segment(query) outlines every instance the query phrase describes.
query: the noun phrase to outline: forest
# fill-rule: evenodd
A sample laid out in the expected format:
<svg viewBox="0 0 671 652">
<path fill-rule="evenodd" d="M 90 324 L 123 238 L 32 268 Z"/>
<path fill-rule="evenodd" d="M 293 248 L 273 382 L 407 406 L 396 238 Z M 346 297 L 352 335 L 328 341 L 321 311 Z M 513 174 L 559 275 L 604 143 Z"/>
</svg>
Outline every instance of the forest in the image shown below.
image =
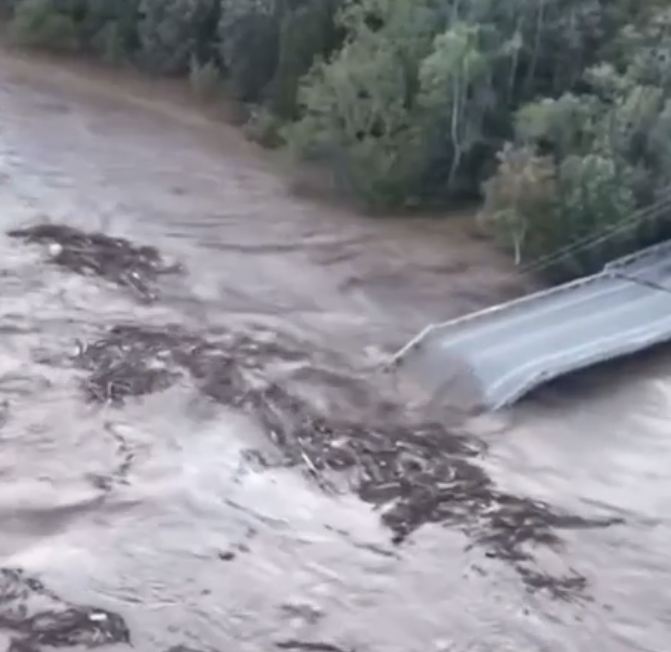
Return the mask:
<svg viewBox="0 0 671 652">
<path fill-rule="evenodd" d="M 8 37 L 21 45 L 97 55 L 106 62 L 137 67 L 152 74 L 183 76 L 201 97 L 227 96 L 249 108 L 245 132 L 266 147 L 285 147 L 296 160 L 320 167 L 332 178 L 340 193 L 374 210 L 429 210 L 449 218 L 452 207 L 478 203 L 477 224 L 523 265 L 564 250 L 547 269 L 557 281 L 599 269 L 607 260 L 671 236 L 671 4 L 666 0 L 299 0 L 0 0 Z M 590 246 L 568 249 L 575 242 L 590 242 Z"/>
</svg>

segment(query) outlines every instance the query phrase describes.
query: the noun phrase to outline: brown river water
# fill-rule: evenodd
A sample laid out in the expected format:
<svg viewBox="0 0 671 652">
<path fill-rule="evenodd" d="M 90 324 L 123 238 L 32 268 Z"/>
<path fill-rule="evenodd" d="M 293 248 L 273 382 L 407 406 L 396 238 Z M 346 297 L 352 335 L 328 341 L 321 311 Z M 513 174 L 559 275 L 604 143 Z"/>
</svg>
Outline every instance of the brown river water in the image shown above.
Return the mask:
<svg viewBox="0 0 671 652">
<path fill-rule="evenodd" d="M 243 142 L 234 129 L 210 121 L 170 88 L 82 67 L 58 67 L 42 60 L 3 54 L 0 60 L 0 402 L 0 648 L 16 652 L 110 645 L 103 649 L 150 652 L 310 650 L 314 652 L 666 652 L 671 644 L 671 359 L 667 350 L 581 375 L 546 388 L 503 415 L 465 419 L 448 410 L 440 419 L 488 446 L 478 459 L 443 471 L 480 478 L 480 502 L 470 510 L 491 529 L 496 511 L 499 530 L 523 538 L 526 505 L 538 500 L 569 514 L 618 522 L 603 528 L 584 523 L 561 528 L 556 545 L 535 544 L 524 568 L 488 543 L 474 544 L 473 529 L 444 518 L 412 530 L 402 544 L 395 545 L 381 512 L 344 487 L 328 492 L 298 465 L 258 465 L 259 453 L 274 455 L 274 445 L 252 410 L 226 407 L 185 381 L 121 405 L 86 403 L 79 385 L 83 371 L 66 362 L 116 324 L 158 328 L 171 324 L 207 335 L 230 331 L 287 337 L 294 345 L 292 366 L 276 372 L 300 385 L 322 412 L 365 427 L 376 399 L 412 405 L 415 397 L 398 396 L 374 370 L 386 355 L 427 323 L 488 304 L 505 294 L 501 279 L 510 271 L 483 242 L 468 239 L 461 227 L 439 221 L 364 218 L 340 208 L 291 196 L 277 160 Z M 185 275 L 161 280 L 159 301 L 144 303 L 110 283 L 45 264 L 45 249 L 6 237 L 5 231 L 46 219 L 151 245 L 184 266 Z M 548 577 L 577 577 L 578 589 L 559 595 L 528 579 Z M 315 374 L 318 359 L 337 359 L 338 372 Z M 465 493 L 454 505 L 476 504 Z"/>
</svg>

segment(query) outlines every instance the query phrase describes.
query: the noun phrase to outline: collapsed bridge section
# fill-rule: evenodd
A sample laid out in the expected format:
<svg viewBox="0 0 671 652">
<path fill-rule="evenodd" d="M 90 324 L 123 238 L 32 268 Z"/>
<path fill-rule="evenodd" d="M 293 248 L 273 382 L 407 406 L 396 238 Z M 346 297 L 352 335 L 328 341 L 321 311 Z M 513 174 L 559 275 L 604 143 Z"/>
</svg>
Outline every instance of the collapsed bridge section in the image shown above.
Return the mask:
<svg viewBox="0 0 671 652">
<path fill-rule="evenodd" d="M 446 322 L 430 325 L 395 355 L 392 361 L 392 368 L 409 368 L 429 391 L 439 397 L 447 391 L 457 376 L 468 374 L 477 391 L 479 405 L 492 412 L 513 403 L 536 387 L 550 380 L 592 365 L 646 349 L 656 344 L 671 340 L 671 240 L 609 263 L 601 273 L 587 277 Z"/>
</svg>

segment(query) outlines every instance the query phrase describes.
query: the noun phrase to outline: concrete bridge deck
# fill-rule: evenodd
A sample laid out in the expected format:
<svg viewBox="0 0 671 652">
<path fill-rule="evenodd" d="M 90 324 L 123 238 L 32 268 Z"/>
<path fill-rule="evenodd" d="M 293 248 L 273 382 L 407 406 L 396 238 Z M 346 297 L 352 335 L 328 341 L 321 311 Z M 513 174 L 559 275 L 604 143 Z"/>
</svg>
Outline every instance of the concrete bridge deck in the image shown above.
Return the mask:
<svg viewBox="0 0 671 652">
<path fill-rule="evenodd" d="M 587 277 L 447 322 L 429 326 L 394 357 L 393 366 L 409 366 L 429 390 L 439 394 L 458 375 L 467 373 L 477 388 L 481 405 L 491 411 L 510 405 L 534 388 L 547 381 L 592 365 L 642 350 L 671 339 L 671 242 L 666 242 L 608 264 L 601 273 Z"/>
</svg>

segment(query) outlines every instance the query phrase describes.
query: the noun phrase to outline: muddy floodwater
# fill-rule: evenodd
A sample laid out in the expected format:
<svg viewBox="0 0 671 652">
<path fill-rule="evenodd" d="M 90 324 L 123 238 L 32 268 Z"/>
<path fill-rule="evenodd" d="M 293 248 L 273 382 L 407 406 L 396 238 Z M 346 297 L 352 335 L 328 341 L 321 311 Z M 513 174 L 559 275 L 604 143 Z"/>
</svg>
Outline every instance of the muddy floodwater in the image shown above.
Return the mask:
<svg viewBox="0 0 671 652">
<path fill-rule="evenodd" d="M 671 353 L 666 349 L 555 383 L 500 416 L 470 416 L 458 400 L 429 414 L 411 389 L 395 385 L 377 371 L 387 355 L 428 322 L 455 316 L 516 292 L 506 263 L 458 221 L 365 218 L 329 204 L 290 193 L 281 161 L 244 143 L 233 129 L 210 121 L 173 88 L 82 67 L 67 67 L 5 53 L 0 58 L 0 649 L 16 652 L 92 648 L 154 652 L 268 652 L 275 649 L 325 652 L 666 652 L 671 644 Z"/>
</svg>

